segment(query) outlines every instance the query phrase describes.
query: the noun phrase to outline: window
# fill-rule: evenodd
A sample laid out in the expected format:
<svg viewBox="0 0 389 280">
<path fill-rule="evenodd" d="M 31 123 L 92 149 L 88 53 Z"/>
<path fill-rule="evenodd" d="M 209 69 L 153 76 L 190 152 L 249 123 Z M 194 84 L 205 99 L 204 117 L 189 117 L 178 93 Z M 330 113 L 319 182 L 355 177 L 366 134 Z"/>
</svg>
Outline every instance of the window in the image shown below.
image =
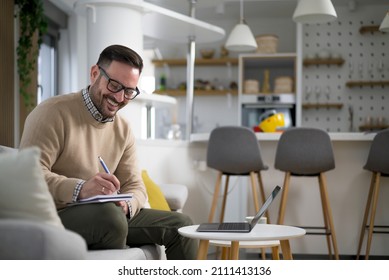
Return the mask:
<svg viewBox="0 0 389 280">
<path fill-rule="evenodd" d="M 43 0 L 44 11 L 48 24 L 47 33 L 44 35 L 42 43 L 39 50 L 38 65 L 38 78 L 37 101 L 38 104 L 48 98 L 58 94 L 58 67 L 60 67 L 58 64 L 58 44 L 60 36 L 60 29 L 67 29 L 67 14 L 61 10 L 48 0 Z"/>
<path fill-rule="evenodd" d="M 38 83 L 37 100 L 37 104 L 38 104 L 50 97 L 56 95 L 58 91 L 57 86 L 57 69 L 58 65 L 57 56 L 57 42 L 56 37 L 49 34 L 46 34 L 43 39 L 43 43 L 40 47 L 38 61 Z"/>
</svg>

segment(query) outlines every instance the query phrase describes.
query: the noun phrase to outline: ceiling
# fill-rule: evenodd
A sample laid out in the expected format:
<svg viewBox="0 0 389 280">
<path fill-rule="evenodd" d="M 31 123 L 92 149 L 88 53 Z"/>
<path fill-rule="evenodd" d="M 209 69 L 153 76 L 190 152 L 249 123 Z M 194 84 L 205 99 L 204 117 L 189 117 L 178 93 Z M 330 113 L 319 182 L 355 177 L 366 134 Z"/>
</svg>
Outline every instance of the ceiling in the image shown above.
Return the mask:
<svg viewBox="0 0 389 280">
<path fill-rule="evenodd" d="M 193 1 L 195 9 L 195 18 L 208 22 L 221 19 L 228 18 L 228 19 L 235 18 L 238 20 L 240 16 L 240 0 L 143 0 L 145 1 L 180 13 L 186 15 L 190 15 L 190 3 Z M 297 0 L 243 0 L 243 6 L 244 16 L 248 21 L 250 18 L 267 17 L 275 18 L 278 17 L 291 17 L 296 6 Z M 367 5 L 387 5 L 389 10 L 389 0 L 331 0 L 335 6 L 346 6 L 351 2 L 356 3 L 356 9 Z M 67 12 L 71 14 L 73 5 L 78 0 L 49 0 L 55 5 Z"/>
<path fill-rule="evenodd" d="M 144 0 L 147 2 L 170 9 L 183 14 L 189 15 L 190 6 L 190 2 L 195 2 L 196 13 L 195 17 L 201 20 L 207 21 L 211 21 L 215 19 L 230 18 L 228 19 L 235 18 L 239 19 L 240 15 L 240 0 L 161 0 Z M 278 17 L 292 17 L 294 10 L 296 6 L 297 0 L 243 0 L 243 10 L 245 19 L 262 17 L 264 18 L 269 17 L 273 18 Z M 354 2 L 357 8 L 366 5 L 388 5 L 388 11 L 389 9 L 389 0 L 331 0 L 335 6 L 348 6 L 350 2 Z"/>
</svg>

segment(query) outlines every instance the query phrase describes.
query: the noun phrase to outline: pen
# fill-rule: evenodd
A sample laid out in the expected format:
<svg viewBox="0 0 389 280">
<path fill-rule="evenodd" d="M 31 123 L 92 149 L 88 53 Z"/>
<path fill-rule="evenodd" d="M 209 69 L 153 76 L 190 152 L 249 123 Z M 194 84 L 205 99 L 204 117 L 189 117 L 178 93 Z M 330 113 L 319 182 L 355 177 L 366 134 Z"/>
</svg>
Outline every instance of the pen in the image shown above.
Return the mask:
<svg viewBox="0 0 389 280">
<path fill-rule="evenodd" d="M 103 168 L 107 174 L 110 174 L 110 172 L 107 166 L 101 156 L 98 156 L 98 158 Z"/>
<path fill-rule="evenodd" d="M 107 174 L 111 174 L 107 166 L 101 156 L 98 156 L 98 158 L 103 168 Z M 117 194 L 121 192 L 118 190 L 119 191 L 116 191 L 112 194 Z"/>
</svg>

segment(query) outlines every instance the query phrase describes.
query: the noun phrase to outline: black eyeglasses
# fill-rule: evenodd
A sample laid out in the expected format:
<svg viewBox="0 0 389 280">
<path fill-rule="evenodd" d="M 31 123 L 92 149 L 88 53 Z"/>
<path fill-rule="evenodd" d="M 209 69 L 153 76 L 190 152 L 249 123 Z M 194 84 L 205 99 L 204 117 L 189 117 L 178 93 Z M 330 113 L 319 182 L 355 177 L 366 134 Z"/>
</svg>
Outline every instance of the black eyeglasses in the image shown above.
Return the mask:
<svg viewBox="0 0 389 280">
<path fill-rule="evenodd" d="M 111 79 L 104 69 L 100 66 L 98 66 L 100 71 L 104 77 L 108 80 L 107 87 L 107 88 L 110 92 L 115 93 L 120 92 L 122 89 L 124 92 L 124 96 L 127 100 L 131 100 L 133 99 L 141 93 L 137 87 L 134 89 L 135 88 L 126 87 L 119 82 L 113 79 Z"/>
</svg>

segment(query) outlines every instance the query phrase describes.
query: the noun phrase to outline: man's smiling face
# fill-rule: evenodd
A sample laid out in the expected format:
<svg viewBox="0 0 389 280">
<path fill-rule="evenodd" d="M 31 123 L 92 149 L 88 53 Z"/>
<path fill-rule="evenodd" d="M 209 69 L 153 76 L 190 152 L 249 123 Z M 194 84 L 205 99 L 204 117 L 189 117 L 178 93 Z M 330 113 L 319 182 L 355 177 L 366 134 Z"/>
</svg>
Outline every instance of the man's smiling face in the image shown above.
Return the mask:
<svg viewBox="0 0 389 280">
<path fill-rule="evenodd" d="M 106 118 L 113 118 L 119 110 L 128 104 L 129 100 L 124 97 L 124 89 L 116 93 L 111 92 L 107 87 L 110 79 L 117 81 L 125 87 L 136 89 L 140 76 L 139 69 L 134 68 L 122 62 L 112 61 L 109 66 L 101 65 L 104 70 L 100 69 L 98 65 L 94 65 L 91 70 L 91 83 L 89 91 L 92 101 L 101 114 Z M 109 78 L 108 79 L 101 71 L 105 71 Z"/>
</svg>

